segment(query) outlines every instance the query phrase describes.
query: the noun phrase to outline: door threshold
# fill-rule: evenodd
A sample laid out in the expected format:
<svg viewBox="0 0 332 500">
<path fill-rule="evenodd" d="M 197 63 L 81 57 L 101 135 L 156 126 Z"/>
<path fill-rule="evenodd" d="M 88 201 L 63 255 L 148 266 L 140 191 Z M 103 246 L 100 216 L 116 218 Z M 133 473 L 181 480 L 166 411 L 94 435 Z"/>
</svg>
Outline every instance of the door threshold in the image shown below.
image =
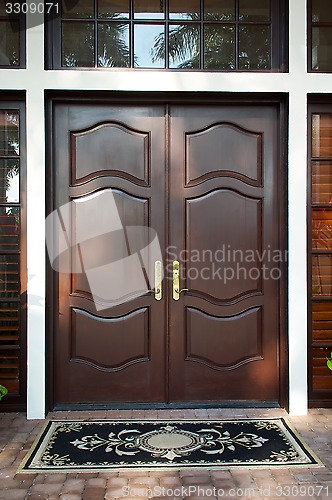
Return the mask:
<svg viewBox="0 0 332 500">
<path fill-rule="evenodd" d="M 188 409 L 210 409 L 208 408 L 222 409 L 265 408 L 280 408 L 278 401 L 210 401 L 208 402 L 193 402 L 145 403 L 136 402 L 134 403 L 125 403 L 121 402 L 117 403 L 84 403 L 62 404 L 56 405 L 52 411 L 82 411 L 105 410 L 165 410 Z"/>
</svg>

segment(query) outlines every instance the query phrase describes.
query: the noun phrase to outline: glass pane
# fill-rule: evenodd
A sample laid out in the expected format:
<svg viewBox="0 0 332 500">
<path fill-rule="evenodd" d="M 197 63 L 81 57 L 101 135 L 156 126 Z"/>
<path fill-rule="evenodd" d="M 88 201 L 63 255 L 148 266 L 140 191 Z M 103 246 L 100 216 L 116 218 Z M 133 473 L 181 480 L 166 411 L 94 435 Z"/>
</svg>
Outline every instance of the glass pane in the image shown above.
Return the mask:
<svg viewBox="0 0 332 500">
<path fill-rule="evenodd" d="M 185 24 L 181 25 L 171 25 L 169 33 L 169 68 L 199 68 L 200 60 L 200 28 L 198 25 L 190 24 Z"/>
<path fill-rule="evenodd" d="M 134 0 L 134 17 L 137 19 L 164 19 L 165 15 L 165 2 L 162 0 Z"/>
<path fill-rule="evenodd" d="M 332 157 L 332 114 L 314 114 L 312 118 L 312 157 Z"/>
<path fill-rule="evenodd" d="M 210 20 L 235 20 L 235 0 L 205 0 L 204 5 L 204 18 Z"/>
<path fill-rule="evenodd" d="M 239 27 L 239 69 L 248 70 L 257 70 L 270 69 L 270 26 L 257 26 L 245 25 Z"/>
<path fill-rule="evenodd" d="M 329 393 L 332 389 L 332 379 L 331 372 L 327 366 L 327 359 L 331 354 L 331 347 L 323 346 L 317 347 L 311 347 L 312 371 L 312 390 L 321 394 L 322 400 L 324 397 L 324 393 Z"/>
<path fill-rule="evenodd" d="M 18 66 L 20 62 L 19 59 L 19 21 L 0 21 L 0 66 Z"/>
<path fill-rule="evenodd" d="M 94 66 L 94 24 L 86 22 L 64 22 L 62 25 L 62 66 L 73 67 L 90 67 Z"/>
<path fill-rule="evenodd" d="M 0 203 L 4 203 L 9 202 L 14 203 L 19 202 L 19 160 L 8 160 L 0 159 Z"/>
<path fill-rule="evenodd" d="M 19 335 L 19 303 L 3 303 L 2 301 L 0 311 L 0 345 L 18 345 Z"/>
<path fill-rule="evenodd" d="M 332 255 L 312 255 L 312 295 L 317 296 L 328 295 L 332 295 Z"/>
<path fill-rule="evenodd" d="M 94 0 L 74 0 L 76 1 L 68 0 L 62 0 L 62 18 L 90 18 L 94 17 Z"/>
<path fill-rule="evenodd" d="M 196 20 L 200 19 L 200 0 L 184 0 L 180 2 L 177 0 L 169 0 L 169 15 L 170 19 L 191 19 Z"/>
<path fill-rule="evenodd" d="M 98 0 L 98 17 L 103 18 L 129 18 L 129 0 L 115 0 L 117 1 L 109 0 Z"/>
<path fill-rule="evenodd" d="M 0 255 L 0 298 L 18 298 L 19 296 L 20 287 L 19 270 L 20 270 L 19 263 L 19 255 Z"/>
<path fill-rule="evenodd" d="M 125 23 L 98 23 L 98 67 L 128 67 L 130 63 L 129 36 L 129 24 Z"/>
<path fill-rule="evenodd" d="M 312 317 L 313 339 L 316 342 L 332 342 L 332 311 L 331 302 L 323 302 L 315 303 L 315 301 L 312 305 Z"/>
<path fill-rule="evenodd" d="M 332 13 L 331 4 L 329 1 L 325 0 L 312 0 L 312 21 L 317 22 L 321 21 L 324 22 L 332 22 Z"/>
<path fill-rule="evenodd" d="M 0 378 L 1 384 L 5 386 L 10 394 L 14 394 L 19 392 L 19 354 L 8 350 L 7 352 L 0 351 Z"/>
<path fill-rule="evenodd" d="M 328 71 L 332 71 L 332 27 L 313 27 L 312 32 L 312 70 Z"/>
<path fill-rule="evenodd" d="M 19 155 L 19 112 L 4 111 L 0 111 L 0 155 L 11 155 L 15 156 Z"/>
<path fill-rule="evenodd" d="M 19 207 L 0 207 L 0 251 L 4 252 L 9 251 L 19 251 Z M 0 279 L 1 282 L 1 276 Z"/>
<path fill-rule="evenodd" d="M 231 70 L 235 69 L 235 30 L 234 26 L 225 26 L 214 24 L 205 26 L 204 37 L 204 69 L 225 69 Z"/>
<path fill-rule="evenodd" d="M 312 212 L 312 246 L 313 250 L 328 250 L 332 249 L 332 210 L 328 209 L 322 208 L 320 209 L 314 209 Z"/>
<path fill-rule="evenodd" d="M 160 25 L 135 25 L 134 30 L 134 63 L 135 67 L 156 68 L 165 68 L 165 35 L 164 26 Z"/>
<path fill-rule="evenodd" d="M 270 0 L 239 0 L 239 20 L 256 21 L 268 21 L 270 18 Z"/>
<path fill-rule="evenodd" d="M 323 204 L 332 203 L 332 162 L 312 162 L 312 203 L 317 204 L 319 203 Z"/>
</svg>

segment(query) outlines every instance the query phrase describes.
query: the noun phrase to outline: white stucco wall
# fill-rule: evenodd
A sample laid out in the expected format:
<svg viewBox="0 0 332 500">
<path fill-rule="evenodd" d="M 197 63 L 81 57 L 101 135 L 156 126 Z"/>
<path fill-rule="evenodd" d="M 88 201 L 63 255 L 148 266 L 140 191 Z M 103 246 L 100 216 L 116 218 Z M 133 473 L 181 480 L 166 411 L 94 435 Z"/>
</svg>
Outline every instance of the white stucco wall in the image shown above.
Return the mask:
<svg viewBox="0 0 332 500">
<path fill-rule="evenodd" d="M 156 70 L 135 70 L 133 78 L 130 71 L 118 69 L 96 71 L 44 71 L 43 25 L 27 29 L 27 70 L 0 70 L 1 88 L 7 90 L 25 89 L 27 93 L 27 161 L 28 177 L 27 184 L 28 231 L 28 418 L 43 418 L 45 414 L 45 263 L 44 240 L 45 189 L 45 144 L 44 89 L 153 91 L 275 92 L 289 92 L 289 261 L 289 377 L 290 414 L 304 415 L 307 410 L 307 375 L 306 370 L 307 348 L 307 322 L 306 311 L 307 305 L 306 232 L 307 108 L 307 93 L 332 93 L 332 75 L 322 74 L 306 74 L 306 0 L 290 0 L 290 72 L 282 74 L 182 72 L 170 71 L 160 73 Z"/>
</svg>

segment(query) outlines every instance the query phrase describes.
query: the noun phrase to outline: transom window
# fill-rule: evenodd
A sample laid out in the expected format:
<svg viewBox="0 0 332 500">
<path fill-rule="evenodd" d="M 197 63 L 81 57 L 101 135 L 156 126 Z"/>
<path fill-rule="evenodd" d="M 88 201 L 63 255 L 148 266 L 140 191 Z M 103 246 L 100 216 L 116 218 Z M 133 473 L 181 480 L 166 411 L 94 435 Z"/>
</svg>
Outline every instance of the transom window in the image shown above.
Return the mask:
<svg viewBox="0 0 332 500">
<path fill-rule="evenodd" d="M 108 68 L 113 67 L 136 68 L 150 68 L 225 70 L 255 71 L 284 70 L 282 37 L 280 31 L 282 16 L 281 1 L 272 0 L 160 0 L 87 0 L 69 1 L 63 0 L 61 16 L 53 21 L 53 63 L 48 66 L 55 68 Z"/>
</svg>

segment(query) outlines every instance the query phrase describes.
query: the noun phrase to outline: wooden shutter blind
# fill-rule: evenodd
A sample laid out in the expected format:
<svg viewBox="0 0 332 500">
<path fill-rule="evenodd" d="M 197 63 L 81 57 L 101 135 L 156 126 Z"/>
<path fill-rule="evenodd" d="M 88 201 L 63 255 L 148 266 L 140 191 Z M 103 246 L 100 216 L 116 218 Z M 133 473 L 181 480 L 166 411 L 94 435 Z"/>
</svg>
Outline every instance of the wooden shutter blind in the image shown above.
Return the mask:
<svg viewBox="0 0 332 500">
<path fill-rule="evenodd" d="M 310 160 L 311 176 L 311 295 L 311 316 L 310 359 L 309 367 L 310 379 L 310 396 L 311 402 L 321 402 L 332 401 L 332 373 L 326 365 L 326 358 L 330 356 L 332 348 L 332 113 L 317 113 L 313 112 L 311 123 L 311 156 Z"/>
</svg>

